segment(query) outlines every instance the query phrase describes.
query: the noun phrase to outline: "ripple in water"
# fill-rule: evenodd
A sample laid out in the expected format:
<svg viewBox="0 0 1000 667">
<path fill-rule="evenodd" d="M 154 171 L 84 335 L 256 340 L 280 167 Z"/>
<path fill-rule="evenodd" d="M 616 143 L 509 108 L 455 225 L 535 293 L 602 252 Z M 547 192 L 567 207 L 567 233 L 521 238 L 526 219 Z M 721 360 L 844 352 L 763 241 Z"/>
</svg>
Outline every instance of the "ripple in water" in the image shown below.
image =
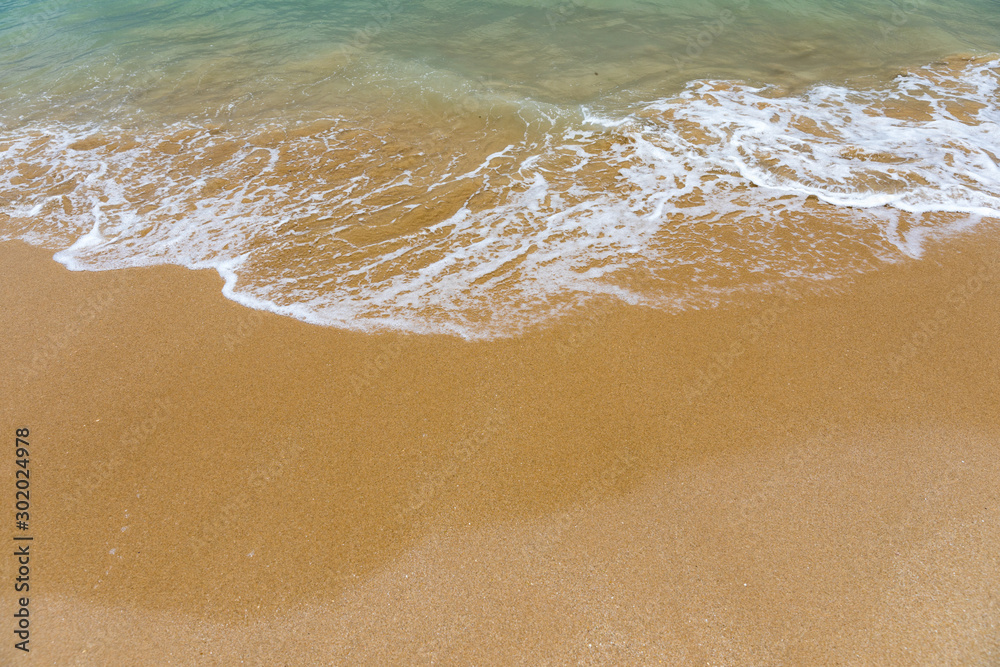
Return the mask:
<svg viewBox="0 0 1000 667">
<path fill-rule="evenodd" d="M 0 239 L 18 238 L 59 250 L 57 258 L 72 268 L 95 270 L 169 263 L 221 271 L 231 299 L 312 322 L 361 330 L 387 329 L 486 338 L 519 334 L 599 296 L 666 310 L 707 306 L 745 291 L 764 290 L 792 281 L 818 281 L 853 275 L 921 252 L 927 239 L 975 224 L 983 216 L 1000 217 L 1000 121 L 997 59 L 956 59 L 905 73 L 886 86 L 863 89 L 824 85 L 795 96 L 774 88 L 719 81 L 692 81 L 682 94 L 609 115 L 575 105 L 543 104 L 480 87 L 424 101 L 405 112 L 389 107 L 364 119 L 303 114 L 296 120 L 237 124 L 179 123 L 144 131 L 100 123 L 26 122 L 0 130 Z"/>
</svg>

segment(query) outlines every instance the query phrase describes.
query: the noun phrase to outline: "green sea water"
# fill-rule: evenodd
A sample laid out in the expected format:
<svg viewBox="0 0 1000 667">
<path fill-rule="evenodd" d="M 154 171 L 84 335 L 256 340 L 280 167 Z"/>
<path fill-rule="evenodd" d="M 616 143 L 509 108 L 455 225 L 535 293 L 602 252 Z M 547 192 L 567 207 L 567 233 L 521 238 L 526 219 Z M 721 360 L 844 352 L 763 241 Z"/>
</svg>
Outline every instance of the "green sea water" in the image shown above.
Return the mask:
<svg viewBox="0 0 1000 667">
<path fill-rule="evenodd" d="M 619 104 L 674 93 L 691 79 L 731 79 L 796 86 L 885 75 L 903 66 L 921 65 L 957 52 L 1000 52 L 1000 4 L 996 0 L 828 1 L 734 0 L 730 2 L 683 0 L 405 0 L 297 0 L 281 3 L 228 0 L 16 0 L 0 3 L 0 97 L 5 118 L 44 102 L 75 105 L 81 115 L 110 112 L 162 115 L 279 114 L 290 108 L 361 105 L 421 88 L 447 92 L 463 85 L 489 86 L 543 102 Z"/>
</svg>

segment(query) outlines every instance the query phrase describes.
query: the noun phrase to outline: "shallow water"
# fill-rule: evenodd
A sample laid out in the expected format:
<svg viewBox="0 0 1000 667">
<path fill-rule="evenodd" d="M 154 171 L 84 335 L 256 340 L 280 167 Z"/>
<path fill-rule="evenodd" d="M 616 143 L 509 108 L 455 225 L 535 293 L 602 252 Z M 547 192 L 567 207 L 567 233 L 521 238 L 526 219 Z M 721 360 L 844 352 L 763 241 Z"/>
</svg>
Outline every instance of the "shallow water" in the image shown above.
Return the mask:
<svg viewBox="0 0 1000 667">
<path fill-rule="evenodd" d="M 283 2 L 45 2 L 0 4 L 0 50 L 9 64 L 0 75 L 0 238 L 20 238 L 60 250 L 56 258 L 77 270 L 171 263 L 220 270 L 230 298 L 313 322 L 351 328 L 443 332 L 474 338 L 514 335 L 598 296 L 666 309 L 709 306 L 742 293 L 838 279 L 922 253 L 926 239 L 966 228 L 1000 211 L 999 4 L 995 2 L 908 3 L 705 2 Z"/>
</svg>

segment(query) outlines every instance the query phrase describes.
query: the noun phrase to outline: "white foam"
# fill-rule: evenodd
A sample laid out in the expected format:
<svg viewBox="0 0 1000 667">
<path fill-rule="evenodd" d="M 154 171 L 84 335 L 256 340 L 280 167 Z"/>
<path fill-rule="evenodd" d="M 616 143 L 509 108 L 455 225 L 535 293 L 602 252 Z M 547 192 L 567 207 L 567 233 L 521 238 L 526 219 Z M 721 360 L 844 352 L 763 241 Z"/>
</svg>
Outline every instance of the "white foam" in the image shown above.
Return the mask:
<svg viewBox="0 0 1000 667">
<path fill-rule="evenodd" d="M 487 133 L 476 143 L 406 145 L 343 118 L 330 119 L 333 128 L 271 145 L 237 133 L 212 134 L 197 126 L 180 126 L 136 136 L 132 148 L 77 150 L 69 146 L 98 131 L 111 138 L 130 134 L 119 127 L 39 126 L 0 131 L 0 193 L 9 203 L 0 237 L 64 246 L 55 258 L 74 269 L 93 270 L 169 263 L 220 271 L 226 296 L 245 305 L 320 324 L 364 330 L 389 329 L 484 338 L 517 334 L 599 295 L 656 308 L 707 306 L 731 293 L 767 288 L 785 280 L 824 280 L 863 271 L 880 262 L 921 256 L 928 241 L 1000 214 L 998 61 L 926 68 L 899 78 L 889 88 L 866 90 L 821 85 L 796 98 L 769 89 L 712 81 L 695 82 L 677 99 L 658 100 L 617 116 L 580 109 L 543 109 L 544 124 L 528 119 L 520 135 L 510 130 L 499 144 Z M 925 118 L 886 113 L 894 99 L 922 109 Z M 49 166 L 45 175 L 23 180 L 16 170 L 22 164 Z M 414 227 L 401 219 L 437 207 L 441 214 Z M 183 145 L 175 154 L 158 150 L 165 134 Z M 225 141 L 239 146 L 227 157 L 207 160 Z M 382 167 L 388 154 L 404 162 L 396 172 Z M 818 217 L 811 197 L 828 205 Z"/>
<path fill-rule="evenodd" d="M 610 129 L 620 127 L 632 121 L 631 117 L 614 118 L 597 114 L 584 105 L 581 109 L 584 123 Z"/>
</svg>

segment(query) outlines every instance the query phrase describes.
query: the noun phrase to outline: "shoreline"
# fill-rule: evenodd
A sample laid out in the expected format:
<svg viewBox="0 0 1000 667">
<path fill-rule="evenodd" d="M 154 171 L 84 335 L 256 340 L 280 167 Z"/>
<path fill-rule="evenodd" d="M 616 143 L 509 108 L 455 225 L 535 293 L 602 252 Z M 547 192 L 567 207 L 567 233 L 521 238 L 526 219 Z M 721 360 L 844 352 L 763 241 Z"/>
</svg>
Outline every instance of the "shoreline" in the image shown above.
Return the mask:
<svg viewBox="0 0 1000 667">
<path fill-rule="evenodd" d="M 511 335 L 533 336 L 532 329 L 592 298 L 615 296 L 632 303 L 680 310 L 711 307 L 733 294 L 787 280 L 817 280 L 859 272 L 900 255 L 919 256 L 924 239 L 961 230 L 997 207 L 990 185 L 994 146 L 990 110 L 1000 88 L 995 59 L 957 56 L 906 72 L 874 90 L 821 85 L 802 95 L 734 81 L 704 81 L 679 96 L 649 101 L 620 114 L 571 106 L 541 120 L 507 103 L 479 112 L 475 95 L 427 109 L 417 106 L 303 123 L 270 126 L 190 125 L 141 130 L 86 125 L 58 128 L 30 125 L 5 131 L 3 165 L 10 174 L 0 192 L 12 205 L 4 225 L 8 236 L 65 246 L 57 256 L 69 267 L 99 269 L 152 261 L 195 267 L 213 266 L 228 279 L 225 292 L 235 300 L 315 323 L 373 332 L 387 328 L 422 333 L 444 332 L 484 341 Z"/>
<path fill-rule="evenodd" d="M 38 582 L 32 655 L 45 662 L 220 663 L 278 655 L 288 661 L 522 661 L 845 662 L 909 661 L 986 663 L 1000 655 L 999 568 L 1000 410 L 1000 317 L 992 306 L 1000 295 L 1000 244 L 989 240 L 994 223 L 930 249 L 926 256 L 797 298 L 675 314 L 608 304 L 517 338 L 477 343 L 441 336 L 348 333 L 249 309 L 223 298 L 219 275 L 169 266 L 98 273 L 69 272 L 44 251 L 16 242 L 0 243 L 7 279 L 0 291 L 1 355 L 14 362 L 0 383 L 9 426 L 29 424 L 36 442 Z M 5 458 L 0 473 L 13 478 L 12 462 Z"/>
</svg>

